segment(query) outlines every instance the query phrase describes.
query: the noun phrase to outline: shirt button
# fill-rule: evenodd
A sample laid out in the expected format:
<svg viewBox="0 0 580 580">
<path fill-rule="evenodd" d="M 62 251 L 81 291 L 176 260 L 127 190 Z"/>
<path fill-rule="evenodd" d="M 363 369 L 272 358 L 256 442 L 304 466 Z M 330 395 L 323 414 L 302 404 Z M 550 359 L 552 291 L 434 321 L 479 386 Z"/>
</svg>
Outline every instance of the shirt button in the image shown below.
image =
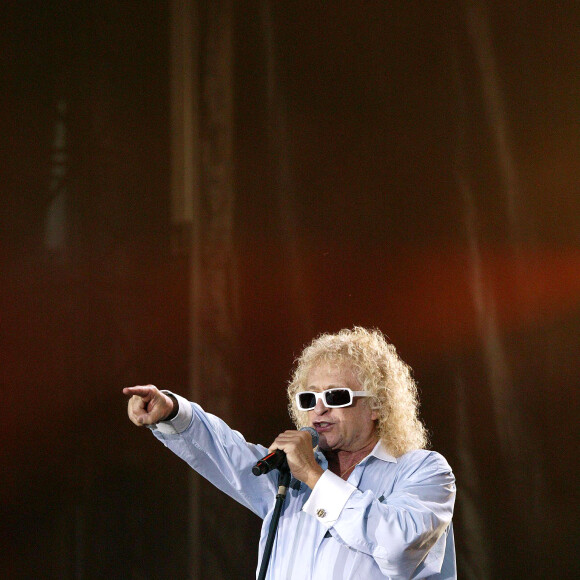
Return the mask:
<svg viewBox="0 0 580 580">
<path fill-rule="evenodd" d="M 326 511 L 324 509 L 320 508 L 321 509 L 318 509 L 316 513 L 319 518 L 324 518 L 326 515 Z"/>
</svg>

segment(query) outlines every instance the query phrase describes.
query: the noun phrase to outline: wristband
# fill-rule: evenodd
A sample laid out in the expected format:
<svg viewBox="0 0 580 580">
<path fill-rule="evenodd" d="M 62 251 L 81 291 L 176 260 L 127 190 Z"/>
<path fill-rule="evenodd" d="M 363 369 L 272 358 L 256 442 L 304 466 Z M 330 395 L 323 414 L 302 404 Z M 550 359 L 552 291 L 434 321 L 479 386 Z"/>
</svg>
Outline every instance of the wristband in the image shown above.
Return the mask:
<svg viewBox="0 0 580 580">
<path fill-rule="evenodd" d="M 173 408 L 169 415 L 161 421 L 159 422 L 166 422 L 171 420 L 176 417 L 179 411 L 179 404 L 176 398 L 173 394 L 169 393 L 164 393 L 172 400 L 173 404 Z"/>
</svg>

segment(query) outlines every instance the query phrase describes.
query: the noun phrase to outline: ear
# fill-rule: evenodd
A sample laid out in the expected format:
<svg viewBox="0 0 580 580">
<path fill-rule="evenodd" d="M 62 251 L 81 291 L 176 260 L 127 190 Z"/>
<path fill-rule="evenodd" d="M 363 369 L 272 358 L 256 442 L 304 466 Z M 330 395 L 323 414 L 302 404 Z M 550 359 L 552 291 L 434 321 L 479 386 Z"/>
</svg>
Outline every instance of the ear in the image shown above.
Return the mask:
<svg viewBox="0 0 580 580">
<path fill-rule="evenodd" d="M 371 409 L 371 419 L 374 421 L 378 420 L 379 416 L 377 410 Z"/>
</svg>

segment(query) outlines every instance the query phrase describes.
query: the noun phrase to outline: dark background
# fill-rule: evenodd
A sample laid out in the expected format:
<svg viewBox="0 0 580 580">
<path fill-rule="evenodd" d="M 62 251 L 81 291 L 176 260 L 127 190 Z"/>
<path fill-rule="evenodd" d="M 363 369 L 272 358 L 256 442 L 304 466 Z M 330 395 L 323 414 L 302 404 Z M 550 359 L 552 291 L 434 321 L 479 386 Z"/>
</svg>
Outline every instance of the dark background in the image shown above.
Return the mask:
<svg viewBox="0 0 580 580">
<path fill-rule="evenodd" d="M 448 458 L 459 480 L 455 528 L 460 578 L 577 578 L 576 433 L 580 312 L 578 6 L 574 3 L 446 1 L 442 2 L 236 2 L 234 9 L 235 239 L 238 314 L 236 343 L 231 353 L 234 409 L 230 423 L 250 440 L 268 444 L 287 424 L 284 389 L 295 356 L 316 334 L 356 325 L 378 327 L 386 333 L 415 371 L 433 446 Z M 0 241 L 1 464 L 2 578 L 186 578 L 190 557 L 186 540 L 189 469 L 126 419 L 123 386 L 151 383 L 185 393 L 189 374 L 189 261 L 171 248 L 170 181 L 169 6 L 164 2 L 9 2 L 2 5 L 2 63 Z M 203 549 L 212 553 L 202 577 L 253 577 L 260 522 L 240 509 L 239 521 L 204 530 Z M 66 130 L 66 243 L 52 248 L 46 232 L 54 207 L 54 147 L 59 107 Z M 244 538 L 230 543 L 228 527 L 243 527 Z M 267 74 L 268 56 L 275 55 L 275 77 Z M 200 2 L 202 31 L 207 3 Z"/>
</svg>

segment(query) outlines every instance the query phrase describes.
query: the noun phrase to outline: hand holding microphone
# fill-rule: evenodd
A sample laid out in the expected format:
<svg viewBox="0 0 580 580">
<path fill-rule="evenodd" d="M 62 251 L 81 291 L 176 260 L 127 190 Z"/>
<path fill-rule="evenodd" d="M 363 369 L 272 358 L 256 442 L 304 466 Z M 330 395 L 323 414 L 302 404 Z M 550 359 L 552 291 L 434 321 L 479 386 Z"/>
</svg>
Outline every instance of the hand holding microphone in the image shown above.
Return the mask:
<svg viewBox="0 0 580 580">
<path fill-rule="evenodd" d="M 278 469 L 286 463 L 290 469 L 294 477 L 304 482 L 312 488 L 318 480 L 323 471 L 314 458 L 313 448 L 318 444 L 318 433 L 311 427 L 304 427 L 300 431 L 290 430 L 281 433 L 270 446 L 270 453 L 260 460 L 252 469 L 253 475 L 261 475 L 274 469 Z"/>
</svg>

